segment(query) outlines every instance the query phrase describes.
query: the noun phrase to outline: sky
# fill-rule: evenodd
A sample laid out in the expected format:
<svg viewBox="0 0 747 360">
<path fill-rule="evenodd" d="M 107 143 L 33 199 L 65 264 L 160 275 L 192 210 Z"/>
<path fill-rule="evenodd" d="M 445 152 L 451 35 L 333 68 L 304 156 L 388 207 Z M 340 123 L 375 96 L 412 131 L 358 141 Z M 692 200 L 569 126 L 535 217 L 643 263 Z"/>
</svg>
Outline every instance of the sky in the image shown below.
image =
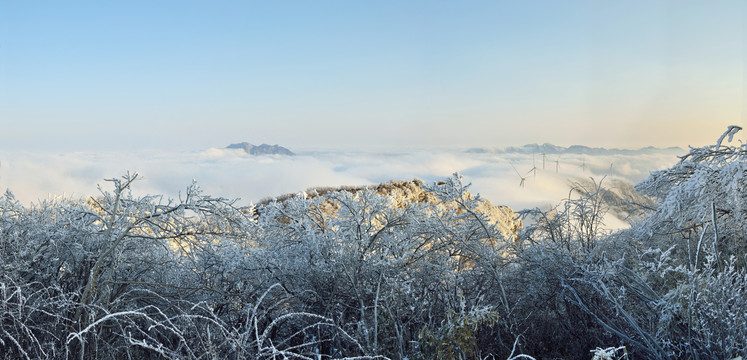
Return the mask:
<svg viewBox="0 0 747 360">
<path fill-rule="evenodd" d="M 0 0 L 0 150 L 86 151 L 203 150 L 242 141 L 283 145 L 291 149 L 348 149 L 460 148 L 545 143 L 631 148 L 647 146 L 698 146 L 710 144 L 731 124 L 746 126 L 747 2 L 739 1 L 437 1 L 290 1 L 22 1 Z"/>
</svg>

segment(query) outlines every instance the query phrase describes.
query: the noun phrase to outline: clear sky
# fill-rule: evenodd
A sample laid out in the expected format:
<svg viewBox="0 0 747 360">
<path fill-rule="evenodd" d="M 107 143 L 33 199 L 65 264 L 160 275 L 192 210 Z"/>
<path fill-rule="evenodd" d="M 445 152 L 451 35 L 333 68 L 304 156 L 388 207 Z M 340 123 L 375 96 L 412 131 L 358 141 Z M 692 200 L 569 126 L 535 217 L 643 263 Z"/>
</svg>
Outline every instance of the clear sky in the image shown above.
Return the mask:
<svg viewBox="0 0 747 360">
<path fill-rule="evenodd" d="M 290 148 L 345 148 L 506 146 L 537 142 L 615 147 L 706 145 L 713 142 L 729 124 L 745 125 L 747 33 L 747 1 L 434 1 L 217 1 L 26 1 L 0 0 L 0 149 L 101 150 L 160 149 L 197 150 L 242 141 L 280 144 Z"/>
</svg>

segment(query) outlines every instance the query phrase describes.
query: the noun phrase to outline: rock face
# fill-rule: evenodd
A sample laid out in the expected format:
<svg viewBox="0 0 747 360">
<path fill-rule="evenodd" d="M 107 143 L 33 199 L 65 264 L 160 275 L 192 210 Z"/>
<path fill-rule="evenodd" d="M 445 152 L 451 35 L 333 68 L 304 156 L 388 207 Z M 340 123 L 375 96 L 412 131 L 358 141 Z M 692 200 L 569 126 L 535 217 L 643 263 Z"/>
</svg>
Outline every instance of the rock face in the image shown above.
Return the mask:
<svg viewBox="0 0 747 360">
<path fill-rule="evenodd" d="M 286 148 L 278 145 L 269 145 L 267 144 L 255 145 L 245 142 L 240 143 L 232 144 L 226 147 L 228 149 L 241 149 L 249 154 L 254 155 L 284 155 L 291 156 L 295 154 Z"/>
</svg>

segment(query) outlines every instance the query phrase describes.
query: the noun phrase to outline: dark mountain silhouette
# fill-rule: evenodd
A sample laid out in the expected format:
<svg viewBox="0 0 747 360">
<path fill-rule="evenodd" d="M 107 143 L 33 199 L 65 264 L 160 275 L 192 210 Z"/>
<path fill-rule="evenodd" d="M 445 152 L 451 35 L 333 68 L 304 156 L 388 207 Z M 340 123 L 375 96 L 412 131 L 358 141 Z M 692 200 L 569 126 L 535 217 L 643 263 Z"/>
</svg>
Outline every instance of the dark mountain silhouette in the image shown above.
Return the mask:
<svg viewBox="0 0 747 360">
<path fill-rule="evenodd" d="M 269 145 L 267 144 L 255 145 L 245 142 L 238 143 L 232 144 L 226 147 L 228 149 L 241 149 L 248 153 L 252 155 L 285 155 L 292 156 L 296 154 L 284 147 L 277 145 Z"/>
</svg>

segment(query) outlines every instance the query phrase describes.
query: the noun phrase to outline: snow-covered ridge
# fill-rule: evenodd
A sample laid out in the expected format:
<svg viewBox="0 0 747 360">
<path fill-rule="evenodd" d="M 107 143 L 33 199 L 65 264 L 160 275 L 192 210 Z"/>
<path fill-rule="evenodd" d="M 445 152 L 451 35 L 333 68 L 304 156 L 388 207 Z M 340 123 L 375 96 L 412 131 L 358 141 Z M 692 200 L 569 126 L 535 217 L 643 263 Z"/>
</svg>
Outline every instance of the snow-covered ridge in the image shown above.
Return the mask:
<svg viewBox="0 0 747 360">
<path fill-rule="evenodd" d="M 274 202 L 282 203 L 286 201 L 299 198 L 308 199 L 323 197 L 327 199 L 327 203 L 318 209 L 329 216 L 336 216 L 340 206 L 335 206 L 331 200 L 339 196 L 339 193 L 344 192 L 354 195 L 361 192 L 370 191 L 391 201 L 390 206 L 396 209 L 403 209 L 418 203 L 426 203 L 434 205 L 441 203 L 441 201 L 424 180 L 416 179 L 410 180 L 393 180 L 374 185 L 360 186 L 316 187 L 297 193 L 290 193 L 275 197 L 268 197 L 259 201 L 255 208 L 260 208 Z M 507 238 L 516 236 L 521 226 L 521 221 L 518 214 L 511 207 L 500 205 L 495 205 L 485 198 L 478 198 L 476 204 L 475 210 L 482 214 L 489 223 L 494 226 Z M 448 201 L 445 206 L 452 211 L 460 212 L 458 204 Z M 463 194 L 471 201 L 477 198 L 466 189 Z M 435 185 L 443 185 L 445 181 L 439 181 Z"/>
</svg>

